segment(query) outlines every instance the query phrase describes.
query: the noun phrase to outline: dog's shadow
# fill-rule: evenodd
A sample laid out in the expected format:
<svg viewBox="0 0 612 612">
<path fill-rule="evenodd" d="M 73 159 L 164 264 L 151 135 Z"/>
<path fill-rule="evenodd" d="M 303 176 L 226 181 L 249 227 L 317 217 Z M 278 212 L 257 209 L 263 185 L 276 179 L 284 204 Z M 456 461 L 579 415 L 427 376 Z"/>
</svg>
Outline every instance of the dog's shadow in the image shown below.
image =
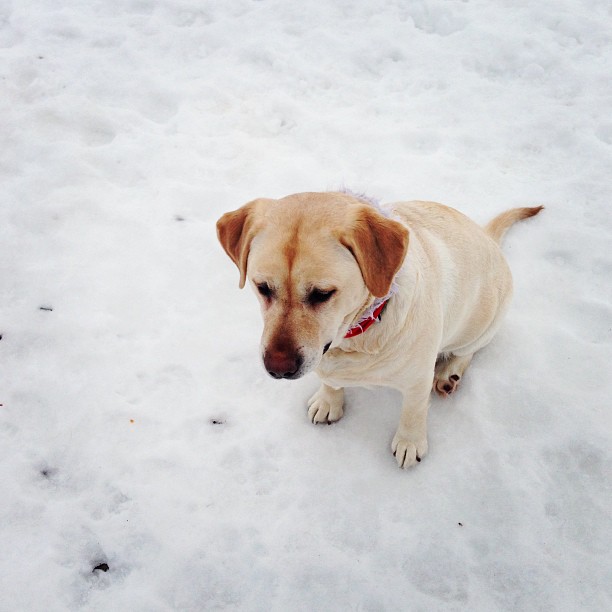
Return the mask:
<svg viewBox="0 0 612 612">
<path fill-rule="evenodd" d="M 373 460 L 386 459 L 389 448 L 399 422 L 402 409 L 402 396 L 400 392 L 387 387 L 353 387 L 345 389 L 344 415 L 341 420 L 330 425 L 314 425 L 305 420 L 305 424 L 312 428 L 314 433 L 327 441 L 333 440 L 333 446 L 339 445 L 346 450 L 358 448 Z M 458 426 L 456 412 L 459 398 L 453 397 L 442 399 L 432 392 L 428 421 L 429 421 L 428 436 L 431 445 L 435 447 L 445 445 L 453 436 L 453 429 Z M 317 390 L 317 383 L 303 386 L 298 396 L 305 408 L 308 398 Z"/>
<path fill-rule="evenodd" d="M 316 425 L 308 424 L 326 438 L 342 438 L 344 443 L 351 445 L 356 444 L 363 449 L 371 449 L 372 454 L 380 453 L 381 445 L 385 448 L 389 445 L 397 427 L 401 411 L 402 398 L 400 393 L 392 389 L 386 388 L 371 388 L 354 387 L 345 389 L 344 416 L 339 421 L 329 425 L 321 424 Z M 304 388 L 299 395 L 301 403 L 306 406 L 308 398 L 315 392 L 318 387 L 316 383 Z"/>
</svg>

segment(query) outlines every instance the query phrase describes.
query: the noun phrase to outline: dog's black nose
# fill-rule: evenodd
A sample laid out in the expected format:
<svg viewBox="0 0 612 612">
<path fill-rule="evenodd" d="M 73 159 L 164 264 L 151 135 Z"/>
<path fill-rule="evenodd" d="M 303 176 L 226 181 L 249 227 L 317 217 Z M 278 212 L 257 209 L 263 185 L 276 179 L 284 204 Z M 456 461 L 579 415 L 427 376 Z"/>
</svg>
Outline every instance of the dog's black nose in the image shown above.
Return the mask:
<svg viewBox="0 0 612 612">
<path fill-rule="evenodd" d="M 303 363 L 303 358 L 297 353 L 287 353 L 279 351 L 270 350 L 265 352 L 264 357 L 264 365 L 269 374 L 274 378 L 279 379 L 285 378 L 290 379 L 298 377 L 298 373 Z"/>
</svg>

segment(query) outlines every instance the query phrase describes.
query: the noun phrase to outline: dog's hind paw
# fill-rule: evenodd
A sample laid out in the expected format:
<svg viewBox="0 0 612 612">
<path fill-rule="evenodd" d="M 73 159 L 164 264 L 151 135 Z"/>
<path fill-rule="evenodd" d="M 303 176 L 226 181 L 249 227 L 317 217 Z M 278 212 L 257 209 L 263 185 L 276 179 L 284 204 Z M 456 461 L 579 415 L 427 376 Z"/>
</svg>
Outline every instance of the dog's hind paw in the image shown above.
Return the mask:
<svg viewBox="0 0 612 612">
<path fill-rule="evenodd" d="M 447 380 L 437 378 L 434 382 L 434 389 L 439 396 L 443 397 L 447 397 L 454 392 L 457 388 L 460 380 L 460 376 L 456 374 L 451 374 Z"/>
<path fill-rule="evenodd" d="M 343 389 L 335 389 L 323 384 L 319 390 L 312 396 L 308 402 L 308 414 L 309 418 L 314 424 L 325 423 L 330 424 L 341 419 L 343 415 Z"/>
<path fill-rule="evenodd" d="M 452 355 L 448 358 L 439 360 L 436 365 L 435 370 L 433 386 L 433 390 L 440 396 L 446 398 L 457 390 L 462 376 L 469 365 L 473 355 L 469 354 L 464 356 L 458 356 Z"/>
<path fill-rule="evenodd" d="M 427 452 L 428 448 L 428 443 L 426 437 L 419 439 L 408 436 L 403 436 L 398 433 L 395 434 L 391 447 L 399 468 L 406 468 L 410 467 L 421 460 Z"/>
</svg>

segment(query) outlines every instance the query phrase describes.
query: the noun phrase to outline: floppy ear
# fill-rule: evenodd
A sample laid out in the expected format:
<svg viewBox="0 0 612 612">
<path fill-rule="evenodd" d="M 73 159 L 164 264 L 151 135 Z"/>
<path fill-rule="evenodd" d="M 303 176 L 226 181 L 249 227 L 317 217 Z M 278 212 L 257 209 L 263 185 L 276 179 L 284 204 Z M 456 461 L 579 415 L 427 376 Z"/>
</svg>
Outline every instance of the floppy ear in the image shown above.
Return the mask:
<svg viewBox="0 0 612 612">
<path fill-rule="evenodd" d="M 376 297 L 383 297 L 389 293 L 394 278 L 401 266 L 406 255 L 409 239 L 408 229 L 401 224 L 385 217 L 374 210 L 366 207 L 360 209 L 348 230 L 344 235 L 340 237 L 340 241 L 354 256 L 360 268 L 365 283 L 369 291 Z"/>
<path fill-rule="evenodd" d="M 255 234 L 253 220 L 253 215 L 255 202 L 253 201 L 245 205 L 238 210 L 226 213 L 218 220 L 216 225 L 218 238 L 225 251 L 239 269 L 240 275 L 239 288 L 243 289 L 246 279 L 246 272 L 248 256 L 251 242 Z"/>
</svg>

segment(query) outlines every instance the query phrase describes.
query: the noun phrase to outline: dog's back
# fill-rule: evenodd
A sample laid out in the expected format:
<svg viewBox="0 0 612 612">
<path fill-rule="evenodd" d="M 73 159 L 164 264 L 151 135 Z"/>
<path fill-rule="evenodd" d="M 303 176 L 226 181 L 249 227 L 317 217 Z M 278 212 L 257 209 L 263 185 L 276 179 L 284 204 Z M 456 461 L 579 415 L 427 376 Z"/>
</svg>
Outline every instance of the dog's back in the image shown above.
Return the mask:
<svg viewBox="0 0 612 612">
<path fill-rule="evenodd" d="M 424 274 L 430 274 L 438 285 L 437 292 L 441 300 L 440 308 L 444 318 L 441 352 L 455 352 L 480 343 L 486 337 L 490 337 L 494 334 L 511 298 L 512 292 L 512 276 L 502 252 L 499 243 L 510 226 L 519 220 L 535 216 L 543 207 L 511 209 L 497 216 L 483 228 L 457 210 L 434 202 L 410 201 L 392 205 L 393 212 L 409 227 L 411 242 L 418 241 L 427 259 Z"/>
</svg>

